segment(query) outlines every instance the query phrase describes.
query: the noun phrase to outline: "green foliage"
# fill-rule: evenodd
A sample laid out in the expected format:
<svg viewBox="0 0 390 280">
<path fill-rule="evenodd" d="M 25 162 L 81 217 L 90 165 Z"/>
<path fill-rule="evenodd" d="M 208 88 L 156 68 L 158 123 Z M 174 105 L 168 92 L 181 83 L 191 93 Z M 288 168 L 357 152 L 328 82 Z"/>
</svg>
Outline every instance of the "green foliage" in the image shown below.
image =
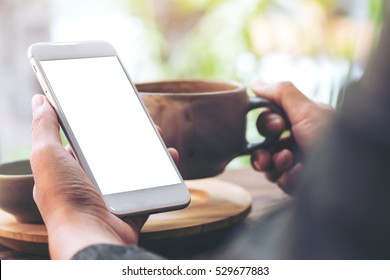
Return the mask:
<svg viewBox="0 0 390 280">
<path fill-rule="evenodd" d="M 238 55 L 251 49 L 251 40 L 248 29 L 249 20 L 255 15 L 261 14 L 273 0 L 202 0 L 198 1 L 190 0 L 180 1 L 176 0 L 168 1 L 173 5 L 178 18 L 183 18 L 183 14 L 189 17 L 199 15 L 198 19 L 189 30 L 179 35 L 175 42 L 169 42 L 161 27 L 155 21 L 154 13 L 158 2 L 153 0 L 141 1 L 129 0 L 131 11 L 142 19 L 148 31 L 152 34 L 151 43 L 160 50 L 160 55 L 155 57 L 163 70 L 163 78 L 178 78 L 183 77 L 214 78 L 237 79 L 236 64 Z"/>
<path fill-rule="evenodd" d="M 384 0 L 370 0 L 369 3 L 369 14 L 372 19 L 378 24 L 382 24 L 384 19 L 385 13 Z"/>
<path fill-rule="evenodd" d="M 375 31 L 374 29 L 375 34 L 374 35 L 375 37 L 373 45 L 375 45 L 379 37 L 381 31 L 385 16 L 385 10 L 386 12 L 384 0 L 370 0 L 369 3 L 369 14 L 371 18 L 375 24 Z"/>
<path fill-rule="evenodd" d="M 309 0 L 309 2 L 312 1 L 316 2 L 321 5 L 324 9 L 328 11 L 333 10 L 333 8 L 337 5 L 339 1 L 337 0 Z"/>
<path fill-rule="evenodd" d="M 302 24 L 299 12 L 291 16 L 291 7 L 302 7 L 307 4 L 309 6 L 315 4 L 321 8 L 325 16 L 324 20 L 335 20 L 336 24 L 340 15 L 336 12 L 341 1 L 335 0 L 244 0 L 172 0 L 164 2 L 170 9 L 166 16 L 171 17 L 170 21 L 177 20 L 176 25 L 165 26 L 155 18 L 157 11 L 163 4 L 158 0 L 147 0 L 143 1 L 127 0 L 133 14 L 141 18 L 145 25 L 151 43 L 156 49 L 156 53 L 151 54 L 162 70 L 162 78 L 193 78 L 242 79 L 238 72 L 238 62 L 241 55 L 247 53 L 252 54 L 256 63 L 260 65 L 263 53 L 256 53 L 254 40 L 250 27 L 254 19 L 272 19 L 276 15 L 292 19 Z M 299 36 L 299 42 L 305 52 L 303 55 L 314 57 L 324 55 L 338 59 L 344 59 L 350 62 L 350 68 L 345 77 L 347 83 L 352 77 L 352 72 L 356 57 L 358 46 L 356 42 L 358 36 L 351 36 L 349 25 L 345 27 L 346 36 L 338 36 L 336 44 L 332 37 L 322 38 L 310 33 L 314 28 L 306 26 L 297 32 L 296 36 Z M 375 23 L 377 34 L 384 17 L 383 11 L 384 5 L 383 0 L 366 0 L 367 6 L 371 20 Z M 331 85 L 330 103 L 334 104 L 340 91 L 339 84 Z M 258 133 L 253 129 L 249 129 L 248 137 L 252 143 L 259 140 Z M 191 25 L 186 29 L 175 28 L 177 25 L 186 24 L 184 18 L 193 18 Z M 253 123 L 257 119 L 257 114 L 251 113 L 248 118 L 249 127 L 254 127 Z M 336 30 L 326 30 L 327 21 L 320 28 L 324 28 L 324 37 Z M 237 161 L 249 162 L 248 157 L 243 157 Z M 171 32 L 179 32 L 173 36 Z M 330 34 L 336 36 L 340 34 Z"/>
</svg>

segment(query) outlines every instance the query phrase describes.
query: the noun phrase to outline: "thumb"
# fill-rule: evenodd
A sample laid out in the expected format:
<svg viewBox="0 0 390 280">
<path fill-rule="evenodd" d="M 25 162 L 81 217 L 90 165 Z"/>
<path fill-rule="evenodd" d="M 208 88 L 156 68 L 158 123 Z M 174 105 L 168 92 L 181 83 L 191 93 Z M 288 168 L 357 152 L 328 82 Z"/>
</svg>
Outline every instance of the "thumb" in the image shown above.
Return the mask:
<svg viewBox="0 0 390 280">
<path fill-rule="evenodd" d="M 62 146 L 61 141 L 59 134 L 59 125 L 58 121 L 57 116 L 53 109 L 44 95 L 37 94 L 33 96 L 32 101 L 33 120 L 32 123 L 32 143 L 33 149 L 40 148 L 49 145 L 57 145 L 57 144 Z"/>
<path fill-rule="evenodd" d="M 281 107 L 285 112 L 290 120 L 292 124 L 296 123 L 301 115 L 302 111 L 306 110 L 308 105 L 314 104 L 313 102 L 295 87 L 291 82 L 287 82 L 271 83 L 269 84 L 261 82 L 256 82 L 252 88 L 254 92 L 257 96 L 265 98 L 270 100 Z"/>
</svg>

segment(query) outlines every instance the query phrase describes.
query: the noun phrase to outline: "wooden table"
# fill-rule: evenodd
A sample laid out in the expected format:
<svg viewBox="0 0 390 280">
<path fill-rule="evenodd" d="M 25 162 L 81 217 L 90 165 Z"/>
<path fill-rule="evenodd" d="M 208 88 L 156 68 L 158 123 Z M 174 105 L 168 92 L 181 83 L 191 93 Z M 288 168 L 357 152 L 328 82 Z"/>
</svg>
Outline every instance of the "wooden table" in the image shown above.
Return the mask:
<svg viewBox="0 0 390 280">
<path fill-rule="evenodd" d="M 177 249 L 166 255 L 169 257 L 187 259 L 235 259 L 244 258 L 248 259 L 259 258 L 272 258 L 274 248 L 270 248 L 271 244 L 277 243 L 279 236 L 275 228 L 275 233 L 271 233 L 273 229 L 276 218 L 272 218 L 274 213 L 278 213 L 278 209 L 282 209 L 289 199 L 276 185 L 268 182 L 262 174 L 254 171 L 249 167 L 244 169 L 228 170 L 216 178 L 240 185 L 248 191 L 253 197 L 253 203 L 251 212 L 243 222 L 232 229 L 218 236 L 218 242 L 213 242 L 204 246 L 199 246 L 199 250 L 181 252 Z M 12 250 L 0 244 L 0 259 L 45 259 L 45 257 Z M 253 238 L 258 239 L 253 247 Z"/>
</svg>

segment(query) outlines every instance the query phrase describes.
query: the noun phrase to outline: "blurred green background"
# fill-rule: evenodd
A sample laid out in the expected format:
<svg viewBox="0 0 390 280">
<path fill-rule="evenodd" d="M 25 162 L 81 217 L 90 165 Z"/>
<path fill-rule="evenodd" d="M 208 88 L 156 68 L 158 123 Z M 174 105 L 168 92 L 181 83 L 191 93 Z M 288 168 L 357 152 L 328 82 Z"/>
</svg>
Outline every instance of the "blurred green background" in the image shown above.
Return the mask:
<svg viewBox="0 0 390 280">
<path fill-rule="evenodd" d="M 182 78 L 230 79 L 240 81 L 249 87 L 255 80 L 270 82 L 290 80 L 303 92 L 312 99 L 336 107 L 343 87 L 346 83 L 361 76 L 379 35 L 383 20 L 386 2 L 381 0 L 167 0 L 110 0 L 56 0 L 12 1 L 0 0 L 0 161 L 8 161 L 28 157 L 30 150 L 30 125 L 31 119 L 30 100 L 32 95 L 40 91 L 26 58 L 26 51 L 29 44 L 39 41 L 67 41 L 97 39 L 110 41 L 117 49 L 134 82 Z M 258 141 L 260 137 L 254 128 L 256 113 L 249 115 L 248 141 Z M 248 163 L 248 157 L 234 162 L 231 166 L 240 166 Z"/>
</svg>

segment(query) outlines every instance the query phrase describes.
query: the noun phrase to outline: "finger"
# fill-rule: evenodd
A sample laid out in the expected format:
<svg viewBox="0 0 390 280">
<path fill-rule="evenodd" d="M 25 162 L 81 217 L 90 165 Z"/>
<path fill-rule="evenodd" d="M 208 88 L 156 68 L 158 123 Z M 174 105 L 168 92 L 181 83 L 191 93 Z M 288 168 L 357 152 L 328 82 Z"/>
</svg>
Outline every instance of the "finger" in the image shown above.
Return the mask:
<svg viewBox="0 0 390 280">
<path fill-rule="evenodd" d="M 65 148 L 67 151 L 68 152 L 73 156 L 74 154 L 72 147 L 68 144 L 65 146 Z"/>
<path fill-rule="evenodd" d="M 282 175 L 283 173 L 279 171 L 276 169 L 273 169 L 269 170 L 269 171 L 265 173 L 265 177 L 270 181 L 273 182 L 277 182 Z"/>
<path fill-rule="evenodd" d="M 296 148 L 296 145 L 294 145 L 293 148 L 283 149 L 280 150 L 274 154 L 272 160 L 276 170 L 283 174 L 277 179 L 278 185 L 284 186 L 288 180 L 291 181 L 291 179 L 295 173 L 302 165 L 303 156 L 300 150 Z M 289 193 L 288 191 L 285 192 Z"/>
<path fill-rule="evenodd" d="M 258 130 L 262 135 L 267 137 L 272 136 L 279 134 L 285 130 L 286 128 L 286 124 L 285 120 L 279 115 L 268 110 L 260 114 L 258 118 L 256 123 Z"/>
<path fill-rule="evenodd" d="M 289 150 L 293 155 L 294 162 L 301 162 L 304 158 L 304 154 L 301 149 L 300 150 L 293 136 L 291 135 L 287 135 L 289 136 L 284 136 L 279 139 L 275 144 L 268 149 L 269 151 L 272 155 L 277 153 L 283 150 Z"/>
<path fill-rule="evenodd" d="M 74 158 L 76 159 L 73 149 L 68 143 L 65 147 L 66 151 Z"/>
<path fill-rule="evenodd" d="M 253 168 L 258 171 L 267 171 L 273 167 L 272 164 L 272 159 L 270 153 L 264 150 L 258 150 L 254 152 L 251 157 L 251 163 Z"/>
<path fill-rule="evenodd" d="M 163 137 L 162 130 L 160 126 L 156 125 L 155 126 L 156 128 L 161 137 Z"/>
<path fill-rule="evenodd" d="M 32 123 L 32 145 L 33 149 L 50 145 L 61 145 L 62 147 L 61 140 L 59 134 L 59 125 L 58 120 L 56 114 L 51 106 L 47 100 L 43 95 L 37 94 L 32 99 L 33 120 Z"/>
<path fill-rule="evenodd" d="M 301 163 L 297 163 L 289 170 L 285 172 L 281 175 L 277 181 L 278 186 L 285 192 L 288 194 L 293 195 L 296 190 L 295 187 L 295 183 L 303 167 Z"/>
<path fill-rule="evenodd" d="M 277 169 L 276 170 L 273 164 L 271 154 L 268 152 L 264 150 L 256 150 L 252 155 L 251 159 L 251 163 L 253 167 L 255 170 L 265 172 L 265 176 L 268 180 L 272 182 L 276 182 L 281 175 L 281 171 L 280 173 Z"/>
<path fill-rule="evenodd" d="M 283 108 L 291 122 L 294 123 L 294 119 L 297 115 L 296 109 L 300 108 L 304 108 L 306 104 L 313 102 L 302 93 L 290 82 L 285 82 L 273 83 L 269 84 L 261 82 L 256 82 L 252 88 L 255 94 L 258 96 L 271 100 Z"/>
<path fill-rule="evenodd" d="M 168 150 L 172 158 L 176 165 L 180 164 L 179 163 L 180 156 L 179 155 L 178 151 L 174 148 L 168 148 Z"/>
<path fill-rule="evenodd" d="M 294 157 L 293 153 L 290 150 L 284 149 L 279 152 L 275 153 L 272 157 L 272 160 L 275 167 L 278 171 L 283 172 L 291 168 L 294 164 Z"/>
<path fill-rule="evenodd" d="M 295 141 L 291 134 L 290 135 L 284 136 L 281 137 L 278 141 L 273 147 L 274 147 L 274 151 L 276 152 L 280 151 L 284 149 L 288 149 L 290 150 L 294 148 Z"/>
</svg>

